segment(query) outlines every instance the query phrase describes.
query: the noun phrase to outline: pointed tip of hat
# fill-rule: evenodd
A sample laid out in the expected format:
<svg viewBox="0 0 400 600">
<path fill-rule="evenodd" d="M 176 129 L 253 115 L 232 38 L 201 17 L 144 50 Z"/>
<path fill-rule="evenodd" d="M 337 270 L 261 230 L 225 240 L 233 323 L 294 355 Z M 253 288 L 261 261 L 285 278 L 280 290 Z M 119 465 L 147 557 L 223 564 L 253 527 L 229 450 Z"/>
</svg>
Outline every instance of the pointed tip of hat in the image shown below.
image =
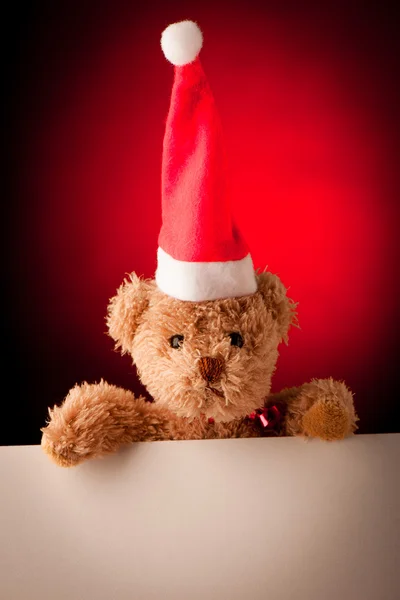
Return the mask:
<svg viewBox="0 0 400 600">
<path fill-rule="evenodd" d="M 190 63 L 194 61 L 198 55 L 202 47 L 203 41 L 203 35 L 198 25 L 194 22 L 189 20 L 174 23 L 168 26 L 163 32 L 161 38 L 161 46 L 164 54 L 167 60 L 176 66 L 182 66 Z"/>
</svg>

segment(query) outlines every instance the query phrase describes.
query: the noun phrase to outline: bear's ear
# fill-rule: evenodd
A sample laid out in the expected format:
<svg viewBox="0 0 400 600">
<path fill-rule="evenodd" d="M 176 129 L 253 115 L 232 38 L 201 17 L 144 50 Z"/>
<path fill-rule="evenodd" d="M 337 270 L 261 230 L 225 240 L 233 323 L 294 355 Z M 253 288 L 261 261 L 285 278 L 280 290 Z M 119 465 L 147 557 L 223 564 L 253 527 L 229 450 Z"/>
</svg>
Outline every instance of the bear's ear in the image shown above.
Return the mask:
<svg viewBox="0 0 400 600">
<path fill-rule="evenodd" d="M 288 332 L 291 325 L 298 326 L 296 309 L 296 305 L 286 294 L 287 291 L 278 276 L 266 271 L 261 273 L 256 273 L 258 286 L 258 290 L 261 294 L 267 308 L 278 325 L 278 329 L 282 340 L 288 343 Z"/>
<path fill-rule="evenodd" d="M 107 323 L 109 335 L 113 338 L 116 343 L 116 348 L 120 348 L 122 354 L 129 352 L 137 328 L 149 304 L 150 297 L 155 283 L 151 280 L 140 279 L 135 273 L 132 273 L 129 279 L 125 279 L 123 283 L 119 288 L 116 295 L 109 302 L 106 322 Z"/>
</svg>

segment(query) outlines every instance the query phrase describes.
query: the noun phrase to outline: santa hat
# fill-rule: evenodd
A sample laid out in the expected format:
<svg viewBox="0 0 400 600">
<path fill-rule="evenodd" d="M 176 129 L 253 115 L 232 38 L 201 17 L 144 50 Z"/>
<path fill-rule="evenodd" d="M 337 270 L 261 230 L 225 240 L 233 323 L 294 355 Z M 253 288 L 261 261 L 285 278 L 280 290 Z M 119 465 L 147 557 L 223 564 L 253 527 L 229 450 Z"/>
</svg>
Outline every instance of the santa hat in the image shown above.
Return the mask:
<svg viewBox="0 0 400 600">
<path fill-rule="evenodd" d="M 197 302 L 252 294 L 258 289 L 252 261 L 248 247 L 234 221 L 230 209 L 229 186 L 226 180 L 225 160 L 220 123 L 212 93 L 198 57 L 203 41 L 202 33 L 196 23 L 187 20 L 169 25 L 162 34 L 161 46 L 165 56 L 174 66 L 175 74 L 163 145 L 162 172 L 162 225 L 158 241 L 157 268 L 155 277 L 158 287 L 166 294 L 181 300 Z"/>
</svg>

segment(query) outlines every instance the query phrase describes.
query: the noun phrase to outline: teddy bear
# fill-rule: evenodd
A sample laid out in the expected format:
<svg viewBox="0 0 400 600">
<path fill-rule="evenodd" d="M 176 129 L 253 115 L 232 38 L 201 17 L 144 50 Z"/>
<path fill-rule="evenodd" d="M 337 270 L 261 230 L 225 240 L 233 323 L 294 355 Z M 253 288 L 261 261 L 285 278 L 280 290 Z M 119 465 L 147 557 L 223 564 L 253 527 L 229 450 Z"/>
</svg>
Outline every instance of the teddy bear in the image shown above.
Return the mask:
<svg viewBox="0 0 400 600">
<path fill-rule="evenodd" d="M 199 58 L 204 36 L 196 22 L 182 21 L 168 26 L 162 33 L 161 46 L 165 56 L 174 66 L 174 80 L 163 142 L 162 173 L 162 225 L 158 240 L 157 269 L 154 278 L 145 278 L 134 273 L 127 277 L 109 302 L 106 318 L 107 331 L 118 350 L 131 356 L 139 378 L 152 398 L 137 397 L 130 391 L 105 382 L 75 384 L 60 405 L 49 409 L 49 418 L 42 430 L 41 447 L 58 466 L 69 467 L 118 451 L 121 446 L 141 441 L 246 438 L 265 436 L 295 436 L 320 438 L 327 441 L 340 440 L 356 432 L 358 418 L 355 411 L 353 393 L 342 380 L 315 379 L 300 386 L 271 394 L 271 381 L 277 365 L 280 343 L 287 343 L 290 328 L 298 324 L 298 306 L 287 294 L 287 289 L 276 274 L 254 268 L 249 248 L 232 214 L 221 125 L 214 98 Z"/>
</svg>

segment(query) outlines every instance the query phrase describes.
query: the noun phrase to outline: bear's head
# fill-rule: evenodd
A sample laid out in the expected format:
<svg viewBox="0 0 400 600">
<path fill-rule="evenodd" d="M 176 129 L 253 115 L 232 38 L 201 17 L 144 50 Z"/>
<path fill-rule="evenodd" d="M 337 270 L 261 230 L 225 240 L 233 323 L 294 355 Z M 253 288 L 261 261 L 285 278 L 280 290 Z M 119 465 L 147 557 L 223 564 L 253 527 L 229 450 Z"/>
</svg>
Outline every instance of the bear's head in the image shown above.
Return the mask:
<svg viewBox="0 0 400 600">
<path fill-rule="evenodd" d="M 141 279 L 134 274 L 127 278 L 109 303 L 107 321 L 109 333 L 122 353 L 131 355 L 141 381 L 156 402 L 168 408 L 178 416 L 192 419 L 201 415 L 223 422 L 243 417 L 260 407 L 270 391 L 272 375 L 276 366 L 279 344 L 287 339 L 289 327 L 296 319 L 295 304 L 287 297 L 285 288 L 278 277 L 268 272 L 256 273 L 257 290 L 254 294 L 242 297 L 200 302 L 180 301 L 159 291 L 154 280 Z"/>
</svg>

